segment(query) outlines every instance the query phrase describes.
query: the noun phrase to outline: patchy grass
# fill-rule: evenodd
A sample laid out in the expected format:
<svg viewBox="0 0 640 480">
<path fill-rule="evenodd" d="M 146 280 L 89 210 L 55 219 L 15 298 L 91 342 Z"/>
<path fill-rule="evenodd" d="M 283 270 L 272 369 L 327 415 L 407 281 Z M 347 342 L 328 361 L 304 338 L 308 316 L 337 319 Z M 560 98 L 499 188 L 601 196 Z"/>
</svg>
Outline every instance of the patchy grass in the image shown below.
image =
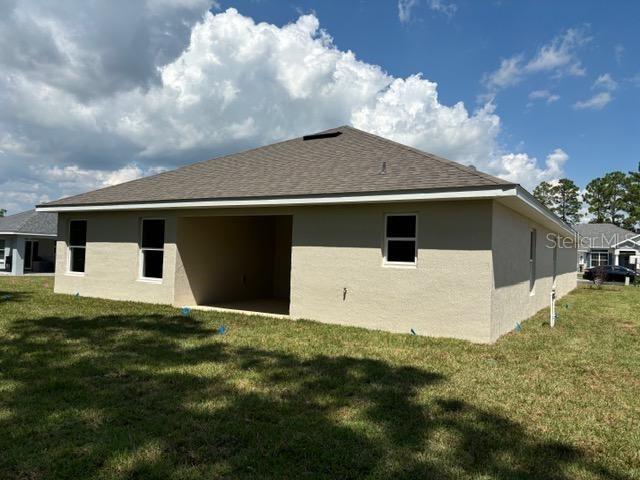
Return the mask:
<svg viewBox="0 0 640 480">
<path fill-rule="evenodd" d="M 577 290 L 560 302 L 557 328 L 550 330 L 544 312 L 524 323 L 522 332 L 505 336 L 495 345 L 476 345 L 460 341 L 391 334 L 313 323 L 199 312 L 184 318 L 173 308 L 52 295 L 52 278 L 0 279 L 0 479 L 156 478 L 161 479 L 266 478 L 282 479 L 315 478 L 460 478 L 491 479 L 640 478 L 640 289 L 616 287 Z M 222 323 L 229 329 L 224 336 L 215 333 Z"/>
</svg>

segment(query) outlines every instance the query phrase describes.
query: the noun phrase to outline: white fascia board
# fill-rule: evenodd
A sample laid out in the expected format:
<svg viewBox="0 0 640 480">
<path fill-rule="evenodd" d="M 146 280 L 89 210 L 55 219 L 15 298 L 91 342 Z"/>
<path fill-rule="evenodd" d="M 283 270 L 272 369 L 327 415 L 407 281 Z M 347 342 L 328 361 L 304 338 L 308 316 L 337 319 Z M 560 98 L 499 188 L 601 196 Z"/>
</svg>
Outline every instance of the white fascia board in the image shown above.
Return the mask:
<svg viewBox="0 0 640 480">
<path fill-rule="evenodd" d="M 57 237 L 57 234 L 53 234 L 31 233 L 25 232 L 5 231 L 0 231 L 0 235 L 14 235 L 18 236 L 37 237 Z"/>
<path fill-rule="evenodd" d="M 421 201 L 486 199 L 516 195 L 516 189 L 510 186 L 507 188 L 440 191 L 435 192 L 385 193 L 358 195 L 330 195 L 319 197 L 304 197 L 253 199 L 241 199 L 190 201 L 140 203 L 100 205 L 43 206 L 36 207 L 36 211 L 47 212 L 76 212 L 130 210 L 152 210 L 214 208 L 272 207 L 293 206 L 381 203 Z"/>
<path fill-rule="evenodd" d="M 518 186 L 517 189 L 517 198 L 523 202 L 537 213 L 542 215 L 547 219 L 552 222 L 566 234 L 575 238 L 577 238 L 577 232 L 553 213 L 548 210 L 534 197 L 522 187 Z"/>
<path fill-rule="evenodd" d="M 44 206 L 36 207 L 36 211 L 61 213 L 66 212 L 159 210 L 185 209 L 218 208 L 278 207 L 297 206 L 385 203 L 423 201 L 466 200 L 480 199 L 515 198 L 519 200 L 536 213 L 543 216 L 567 235 L 575 236 L 576 232 L 555 215 L 542 206 L 535 198 L 520 186 L 505 186 L 492 189 L 479 189 L 394 193 L 382 193 L 358 195 L 330 195 L 315 197 L 304 197 L 204 200 L 97 205 Z"/>
</svg>

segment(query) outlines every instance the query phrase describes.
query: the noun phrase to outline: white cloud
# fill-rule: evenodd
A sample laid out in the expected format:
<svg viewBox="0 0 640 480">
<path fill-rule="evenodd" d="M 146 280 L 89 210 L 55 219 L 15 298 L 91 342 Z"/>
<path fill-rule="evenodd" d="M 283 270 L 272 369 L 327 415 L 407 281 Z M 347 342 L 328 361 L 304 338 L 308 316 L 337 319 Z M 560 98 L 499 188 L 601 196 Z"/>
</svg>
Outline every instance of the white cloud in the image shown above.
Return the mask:
<svg viewBox="0 0 640 480">
<path fill-rule="evenodd" d="M 625 49 L 623 45 L 617 44 L 614 47 L 614 55 L 617 63 L 620 64 L 624 55 L 625 51 Z"/>
<path fill-rule="evenodd" d="M 548 103 L 553 103 L 560 99 L 560 96 L 552 93 L 548 90 L 537 90 L 530 92 L 529 97 L 530 101 L 540 100 L 544 100 Z"/>
<path fill-rule="evenodd" d="M 412 16 L 412 10 L 420 4 L 420 0 L 398 0 L 398 17 L 402 23 L 406 23 L 410 21 Z M 453 15 L 457 10 L 457 5 L 455 4 L 445 2 L 441 0 L 425 0 L 425 3 L 429 9 L 444 14 L 449 17 Z"/>
<path fill-rule="evenodd" d="M 594 95 L 587 100 L 579 101 L 574 104 L 574 109 L 584 109 L 599 110 L 605 107 L 612 99 L 612 95 L 608 92 L 601 92 Z"/>
<path fill-rule="evenodd" d="M 597 89 L 602 89 L 606 91 L 613 91 L 617 88 L 618 84 L 612 77 L 608 72 L 599 76 L 595 81 L 592 88 Z"/>
<path fill-rule="evenodd" d="M 539 73 L 551 73 L 557 77 L 568 75 L 577 76 L 583 76 L 585 71 L 578 56 L 578 50 L 592 39 L 587 36 L 584 28 L 570 28 L 547 44 L 540 47 L 534 56 L 527 61 L 522 53 L 501 60 L 500 67 L 493 72 L 486 74 L 483 78 L 483 82 L 488 90 L 494 92 L 504 88 L 518 84 L 531 75 Z"/>
<path fill-rule="evenodd" d="M 603 108 L 613 100 L 612 92 L 617 89 L 618 84 L 608 72 L 599 76 L 594 82 L 591 89 L 600 90 L 604 90 L 596 94 L 585 100 L 579 101 L 574 104 L 574 109 L 584 109 L 599 110 Z"/>
<path fill-rule="evenodd" d="M 360 61 L 352 52 L 339 50 L 314 15 L 302 15 L 296 22 L 280 27 L 266 23 L 257 23 L 231 9 L 214 15 L 206 10 L 192 27 L 186 45 L 175 39 L 181 50 L 171 59 L 153 53 L 156 72 L 150 77 L 134 72 L 113 83 L 109 69 L 99 69 L 105 76 L 103 88 L 80 95 L 92 82 L 87 64 L 95 60 L 93 43 L 85 43 L 63 24 L 56 36 L 73 42 L 74 65 L 61 64 L 51 71 L 51 78 L 15 62 L 0 62 L 5 74 L 0 80 L 0 162 L 5 166 L 0 184 L 0 204 L 16 208 L 29 208 L 33 203 L 124 181 L 175 166 L 327 128 L 346 123 L 485 170 L 531 186 L 531 178 L 550 178 L 557 172 L 548 164 L 539 168 L 535 159 L 527 156 L 522 172 L 516 167 L 518 156 L 505 151 L 499 140 L 501 122 L 491 103 L 470 112 L 462 102 L 447 106 L 439 101 L 436 83 L 417 75 L 396 79 L 377 66 Z M 178 46 L 159 45 L 156 50 L 173 52 Z M 145 22 L 166 21 L 148 15 Z M 155 9 L 172 2 L 153 3 Z"/>
<path fill-rule="evenodd" d="M 538 167 L 537 159 L 525 153 L 511 153 L 502 155 L 500 159 L 496 161 L 495 167 L 499 176 L 508 180 L 521 183 L 527 188 L 532 189 L 542 181 L 552 181 L 561 178 L 563 174 L 563 167 L 569 158 L 568 154 L 558 147 L 546 157 L 545 168 Z"/>
</svg>

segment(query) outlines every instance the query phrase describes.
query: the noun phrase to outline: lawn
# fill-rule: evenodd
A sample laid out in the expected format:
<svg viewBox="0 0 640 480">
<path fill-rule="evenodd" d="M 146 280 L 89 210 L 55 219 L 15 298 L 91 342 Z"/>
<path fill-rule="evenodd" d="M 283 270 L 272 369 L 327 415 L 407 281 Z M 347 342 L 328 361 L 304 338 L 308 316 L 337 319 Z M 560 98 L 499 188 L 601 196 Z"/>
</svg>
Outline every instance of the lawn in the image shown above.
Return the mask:
<svg viewBox="0 0 640 480">
<path fill-rule="evenodd" d="M 640 478 L 640 287 L 581 288 L 560 301 L 557 327 L 549 329 L 545 311 L 524 323 L 521 331 L 507 335 L 493 345 L 477 345 L 461 341 L 392 334 L 315 323 L 194 311 L 186 318 L 176 309 L 52 294 L 52 278 L 3 278 L 0 286 L 0 479 L 160 478 L 165 479 L 263 478 L 286 479 L 318 478 L 335 479 L 360 478 L 499 479 Z"/>
</svg>

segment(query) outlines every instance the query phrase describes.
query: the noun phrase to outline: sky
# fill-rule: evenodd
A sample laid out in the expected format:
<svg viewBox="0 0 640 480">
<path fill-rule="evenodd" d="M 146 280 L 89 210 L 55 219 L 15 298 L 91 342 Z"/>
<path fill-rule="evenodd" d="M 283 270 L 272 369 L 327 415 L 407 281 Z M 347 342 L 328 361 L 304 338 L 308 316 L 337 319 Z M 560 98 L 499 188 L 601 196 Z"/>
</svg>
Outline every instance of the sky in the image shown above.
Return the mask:
<svg viewBox="0 0 640 480">
<path fill-rule="evenodd" d="M 569 177 L 583 188 L 589 180 L 612 170 L 637 170 L 640 151 L 640 2 L 420 0 L 359 1 L 261 0 L 232 1 L 218 0 L 63 0 L 5 0 L 0 3 L 0 197 L 0 207 L 13 214 L 43 202 L 121 182 L 221 155 L 346 124 L 435 153 L 532 188 L 541 181 Z"/>
</svg>

